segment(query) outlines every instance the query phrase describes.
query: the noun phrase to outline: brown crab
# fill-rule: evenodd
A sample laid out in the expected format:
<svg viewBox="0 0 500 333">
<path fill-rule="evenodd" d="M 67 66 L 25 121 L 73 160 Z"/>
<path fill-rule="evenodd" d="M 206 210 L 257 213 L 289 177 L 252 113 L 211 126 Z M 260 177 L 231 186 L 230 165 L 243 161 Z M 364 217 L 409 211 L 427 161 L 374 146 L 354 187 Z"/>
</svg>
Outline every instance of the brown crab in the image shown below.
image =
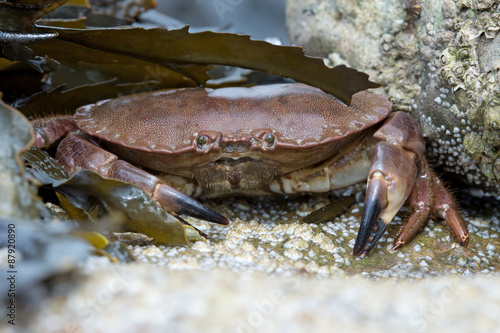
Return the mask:
<svg viewBox="0 0 500 333">
<path fill-rule="evenodd" d="M 213 197 L 236 193 L 243 194 L 325 192 L 369 179 L 364 211 L 353 254 L 364 257 L 368 254 L 407 198 L 413 212 L 394 244 L 393 250 L 409 241 L 432 214 L 444 219 L 463 246 L 468 244 L 468 231 L 452 197 L 430 169 L 424 156 L 425 144 L 418 125 L 414 119 L 402 112 L 390 113 L 391 104 L 385 96 L 361 91 L 354 95 L 350 106 L 346 106 L 334 97 L 312 87 L 301 84 L 278 84 L 248 88 L 186 88 L 125 96 L 80 107 L 73 117 L 45 118 L 34 122 L 38 147 L 48 146 L 68 132 L 79 129 L 62 140 L 57 151 L 57 159 L 72 173 L 82 169 L 91 169 L 105 176 L 133 183 L 145 191 L 167 211 L 188 214 L 219 223 L 228 223 L 225 218 L 188 197 Z"/>
</svg>

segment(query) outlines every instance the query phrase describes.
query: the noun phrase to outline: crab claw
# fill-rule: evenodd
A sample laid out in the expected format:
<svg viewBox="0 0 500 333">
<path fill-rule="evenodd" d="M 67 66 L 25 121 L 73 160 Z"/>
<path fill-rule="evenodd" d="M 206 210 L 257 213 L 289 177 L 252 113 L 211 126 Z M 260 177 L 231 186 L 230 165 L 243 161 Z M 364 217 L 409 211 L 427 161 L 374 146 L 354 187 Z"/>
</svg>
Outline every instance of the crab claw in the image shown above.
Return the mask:
<svg viewBox="0 0 500 333">
<path fill-rule="evenodd" d="M 63 139 L 60 144 L 57 151 L 56 157 L 62 165 L 64 165 L 68 172 L 73 173 L 79 170 L 84 169 L 94 170 L 103 176 L 131 183 L 144 191 L 166 211 L 170 213 L 179 214 L 184 214 L 212 222 L 225 225 L 229 224 L 228 219 L 217 212 L 209 208 L 185 194 L 161 182 L 159 178 L 125 161 L 117 159 L 117 156 L 91 143 L 84 138 L 77 135 L 70 135 Z"/>
<path fill-rule="evenodd" d="M 387 205 L 387 201 L 383 184 L 380 180 L 376 179 L 371 181 L 369 189 L 366 199 L 360 227 L 354 248 L 353 255 L 365 257 L 373 247 L 387 228 L 388 225 L 380 218 L 380 214 Z"/>
<path fill-rule="evenodd" d="M 161 182 L 157 177 L 122 160 L 117 160 L 110 163 L 106 176 L 135 184 L 137 186 L 145 191 L 166 211 L 170 213 L 187 215 L 204 220 L 224 225 L 229 225 L 228 219 L 219 213 L 202 204 L 196 200 L 185 194 Z"/>
<path fill-rule="evenodd" d="M 153 195 L 153 199 L 160 203 L 165 210 L 179 214 L 185 214 L 200 219 L 224 225 L 229 225 L 229 220 L 224 216 L 187 195 L 171 187 L 164 184 L 158 184 Z"/>
<path fill-rule="evenodd" d="M 353 255 L 364 257 L 369 253 L 386 229 L 387 227 L 408 197 L 414 184 L 417 172 L 417 168 L 411 154 L 409 154 L 399 146 L 386 142 L 378 142 L 374 148 L 374 153 L 368 179 L 368 186 L 364 210 L 358 235 L 353 251 Z"/>
</svg>

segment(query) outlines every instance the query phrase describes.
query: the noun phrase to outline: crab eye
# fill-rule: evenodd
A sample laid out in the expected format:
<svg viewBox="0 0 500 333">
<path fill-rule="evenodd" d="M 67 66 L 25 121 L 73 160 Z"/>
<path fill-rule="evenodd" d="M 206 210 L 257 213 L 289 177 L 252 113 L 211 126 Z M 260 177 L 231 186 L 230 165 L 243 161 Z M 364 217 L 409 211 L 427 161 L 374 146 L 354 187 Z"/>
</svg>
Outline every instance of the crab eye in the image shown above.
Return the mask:
<svg viewBox="0 0 500 333">
<path fill-rule="evenodd" d="M 196 144 L 198 147 L 199 148 L 204 148 L 204 147 L 207 143 L 208 145 L 209 139 L 206 135 L 199 135 L 196 139 Z"/>
<path fill-rule="evenodd" d="M 272 133 L 265 133 L 263 137 L 264 141 L 268 146 L 272 146 L 275 142 L 276 138 L 275 137 Z"/>
</svg>

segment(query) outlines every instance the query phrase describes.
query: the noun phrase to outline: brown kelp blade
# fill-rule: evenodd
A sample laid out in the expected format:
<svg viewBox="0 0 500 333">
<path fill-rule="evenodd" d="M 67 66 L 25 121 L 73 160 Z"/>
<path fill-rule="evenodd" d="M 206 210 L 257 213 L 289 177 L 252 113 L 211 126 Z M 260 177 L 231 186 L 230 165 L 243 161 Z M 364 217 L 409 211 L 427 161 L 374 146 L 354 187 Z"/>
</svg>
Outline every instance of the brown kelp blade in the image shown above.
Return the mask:
<svg viewBox="0 0 500 333">
<path fill-rule="evenodd" d="M 68 29 L 47 27 L 45 31 L 59 33 L 57 40 L 62 40 L 68 43 L 66 50 L 71 50 L 73 44 L 113 54 L 118 54 L 161 64 L 211 64 L 228 65 L 264 71 L 293 79 L 317 87 L 348 104 L 354 93 L 367 89 L 378 87 L 376 83 L 369 81 L 368 75 L 343 65 L 332 68 L 325 66 L 321 58 L 307 57 L 301 47 L 274 45 L 265 41 L 251 40 L 249 36 L 229 33 L 202 32 L 198 33 L 189 33 L 188 27 L 176 30 L 169 30 L 161 28 L 150 29 L 136 28 L 131 27 L 115 29 Z M 53 55 L 47 48 L 47 56 L 60 60 L 71 55 L 58 53 Z M 125 37 L 128 43 L 122 42 Z"/>
</svg>

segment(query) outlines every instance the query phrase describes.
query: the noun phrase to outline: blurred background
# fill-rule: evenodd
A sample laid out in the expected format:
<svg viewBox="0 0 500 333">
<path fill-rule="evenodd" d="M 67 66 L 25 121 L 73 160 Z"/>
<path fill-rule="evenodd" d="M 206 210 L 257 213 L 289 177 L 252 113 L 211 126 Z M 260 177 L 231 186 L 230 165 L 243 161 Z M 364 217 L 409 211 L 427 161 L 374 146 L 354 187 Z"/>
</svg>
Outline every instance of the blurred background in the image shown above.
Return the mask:
<svg viewBox="0 0 500 333">
<path fill-rule="evenodd" d="M 288 44 L 286 28 L 285 7 L 285 0 L 254 0 L 250 1 L 238 0 L 157 0 L 158 5 L 157 10 L 162 13 L 172 17 L 192 27 L 191 31 L 205 30 L 205 28 L 216 31 L 223 31 L 251 35 L 253 39 L 264 39 L 268 37 L 278 37 L 283 44 Z"/>
</svg>

